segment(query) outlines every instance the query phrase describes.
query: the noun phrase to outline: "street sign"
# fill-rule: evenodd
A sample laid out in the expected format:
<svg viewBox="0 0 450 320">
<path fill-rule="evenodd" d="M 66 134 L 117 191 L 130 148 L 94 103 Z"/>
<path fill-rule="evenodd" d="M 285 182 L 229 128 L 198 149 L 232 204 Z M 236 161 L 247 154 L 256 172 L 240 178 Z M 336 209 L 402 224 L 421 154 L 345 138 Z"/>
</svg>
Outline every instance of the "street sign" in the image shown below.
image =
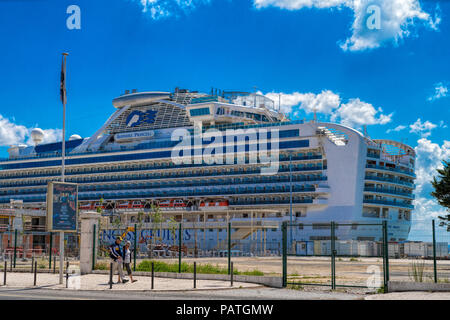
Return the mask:
<svg viewBox="0 0 450 320">
<path fill-rule="evenodd" d="M 47 229 L 51 232 L 76 232 L 78 224 L 78 185 L 73 183 L 53 182 L 49 182 L 47 190 Z"/>
</svg>

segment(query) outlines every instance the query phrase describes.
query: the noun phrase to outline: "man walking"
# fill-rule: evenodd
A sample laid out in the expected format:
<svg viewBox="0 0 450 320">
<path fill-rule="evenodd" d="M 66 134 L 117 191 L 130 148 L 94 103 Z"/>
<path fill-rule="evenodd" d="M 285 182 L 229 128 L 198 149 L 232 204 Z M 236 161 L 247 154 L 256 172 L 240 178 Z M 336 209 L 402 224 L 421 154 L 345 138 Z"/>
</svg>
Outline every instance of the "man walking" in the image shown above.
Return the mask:
<svg viewBox="0 0 450 320">
<path fill-rule="evenodd" d="M 118 283 L 122 282 L 123 283 L 129 282 L 123 278 L 123 256 L 122 249 L 120 245 L 121 241 L 121 237 L 117 237 L 114 243 L 109 247 L 110 253 L 109 252 L 113 265 L 113 271 L 112 269 L 113 275 L 116 269 L 118 270 Z"/>
</svg>

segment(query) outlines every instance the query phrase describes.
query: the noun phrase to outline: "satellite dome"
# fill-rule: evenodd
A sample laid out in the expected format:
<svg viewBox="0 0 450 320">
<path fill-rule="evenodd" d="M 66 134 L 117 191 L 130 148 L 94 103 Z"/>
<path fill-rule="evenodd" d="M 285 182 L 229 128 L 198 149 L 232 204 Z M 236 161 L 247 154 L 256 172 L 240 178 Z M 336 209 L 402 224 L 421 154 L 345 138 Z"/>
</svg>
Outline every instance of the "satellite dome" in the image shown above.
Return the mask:
<svg viewBox="0 0 450 320">
<path fill-rule="evenodd" d="M 82 138 L 81 136 L 77 134 L 74 134 L 70 136 L 69 141 L 82 139 Z"/>
<path fill-rule="evenodd" d="M 43 140 L 44 138 L 44 134 L 43 130 L 39 128 L 36 128 L 31 131 L 31 137 L 35 145 L 36 145 L 40 144 Z"/>
</svg>

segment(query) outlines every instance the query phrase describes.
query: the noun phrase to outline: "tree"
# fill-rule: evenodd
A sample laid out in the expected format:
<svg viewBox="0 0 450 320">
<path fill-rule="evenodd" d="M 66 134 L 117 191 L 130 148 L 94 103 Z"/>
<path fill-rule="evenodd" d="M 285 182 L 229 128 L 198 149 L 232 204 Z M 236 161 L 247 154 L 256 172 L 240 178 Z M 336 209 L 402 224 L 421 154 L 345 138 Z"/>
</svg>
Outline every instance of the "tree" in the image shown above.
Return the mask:
<svg viewBox="0 0 450 320">
<path fill-rule="evenodd" d="M 153 255 L 153 242 L 154 238 L 156 239 L 156 232 L 158 228 L 158 224 L 162 223 L 163 218 L 162 213 L 159 206 L 152 204 L 151 207 L 151 211 L 149 215 L 150 216 L 151 228 L 152 231 L 150 239 L 150 256 L 152 259 Z M 156 245 L 156 240 L 155 242 Z"/>
<path fill-rule="evenodd" d="M 441 169 L 437 169 L 438 176 L 433 177 L 433 181 L 431 181 L 434 191 L 430 194 L 435 198 L 436 198 L 439 204 L 447 209 L 448 212 L 450 212 L 450 162 L 444 160 L 443 163 L 444 167 Z M 443 216 L 439 216 L 440 221 L 439 226 L 446 226 L 448 231 L 450 232 L 450 214 Z"/>
<path fill-rule="evenodd" d="M 177 229 L 179 226 L 179 224 L 174 217 L 170 217 L 169 221 L 168 222 L 169 227 L 171 235 L 172 235 L 174 247 L 176 244 L 176 235 Z"/>
<path fill-rule="evenodd" d="M 99 201 L 99 205 L 100 204 L 96 209 L 97 213 L 102 214 L 103 212 L 103 208 L 102 208 L 104 200 L 102 197 Z"/>
</svg>

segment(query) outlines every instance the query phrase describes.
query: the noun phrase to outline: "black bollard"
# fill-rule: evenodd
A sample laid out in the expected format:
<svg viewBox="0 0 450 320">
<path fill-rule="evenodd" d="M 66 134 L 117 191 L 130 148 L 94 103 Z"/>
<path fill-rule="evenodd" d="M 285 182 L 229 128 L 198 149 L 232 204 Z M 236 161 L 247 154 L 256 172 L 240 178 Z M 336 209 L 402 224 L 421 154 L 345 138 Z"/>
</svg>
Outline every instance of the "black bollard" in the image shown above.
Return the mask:
<svg viewBox="0 0 450 320">
<path fill-rule="evenodd" d="M 113 281 L 113 263 L 110 263 L 110 279 L 109 281 L 110 289 L 112 289 Z"/>
<path fill-rule="evenodd" d="M 56 273 L 56 257 L 54 257 L 53 269 L 53 273 Z"/>
<path fill-rule="evenodd" d="M 34 262 L 34 286 L 36 286 L 37 278 L 37 262 Z"/>
<path fill-rule="evenodd" d="M 7 262 L 5 259 L 4 270 L 4 284 L 6 287 L 6 282 L 7 268 Z"/>
<path fill-rule="evenodd" d="M 194 282 L 194 290 L 196 287 L 196 262 L 194 262 L 194 268 L 193 272 Z"/>
<path fill-rule="evenodd" d="M 11 253 L 10 257 L 10 261 L 11 259 L 10 264 L 10 272 L 12 272 L 13 268 L 13 257 Z"/>
<path fill-rule="evenodd" d="M 69 271 L 69 261 L 67 261 L 66 266 L 66 288 L 68 288 Z"/>
<path fill-rule="evenodd" d="M 231 287 L 233 287 L 233 262 L 231 262 L 230 279 Z"/>
<path fill-rule="evenodd" d="M 34 255 L 32 258 L 31 271 L 33 274 L 34 266 Z"/>
<path fill-rule="evenodd" d="M 154 289 L 154 262 L 152 262 L 151 273 L 151 289 Z"/>
</svg>

